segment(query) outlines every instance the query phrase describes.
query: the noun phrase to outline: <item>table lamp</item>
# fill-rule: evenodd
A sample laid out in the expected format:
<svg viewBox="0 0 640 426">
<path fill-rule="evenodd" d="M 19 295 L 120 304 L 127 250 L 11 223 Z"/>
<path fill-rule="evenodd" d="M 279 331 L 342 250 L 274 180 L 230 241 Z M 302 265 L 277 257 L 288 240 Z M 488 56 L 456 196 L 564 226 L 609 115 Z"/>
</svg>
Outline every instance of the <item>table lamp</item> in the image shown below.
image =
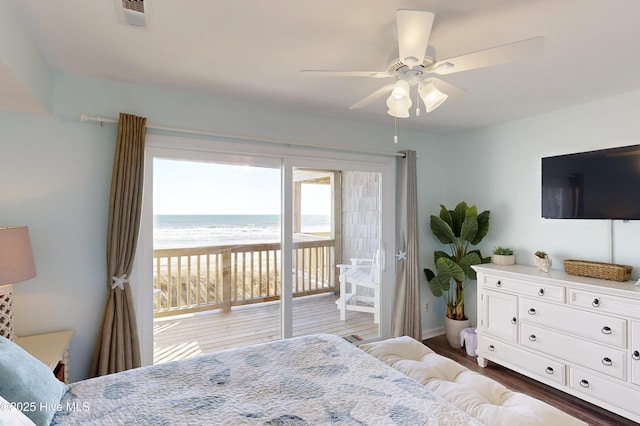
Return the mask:
<svg viewBox="0 0 640 426">
<path fill-rule="evenodd" d="M 36 272 L 29 235 L 28 227 L 0 227 L 0 336 L 4 336 L 10 340 L 14 339 L 13 329 L 12 286 L 15 283 L 27 280 L 36 276 Z"/>
</svg>

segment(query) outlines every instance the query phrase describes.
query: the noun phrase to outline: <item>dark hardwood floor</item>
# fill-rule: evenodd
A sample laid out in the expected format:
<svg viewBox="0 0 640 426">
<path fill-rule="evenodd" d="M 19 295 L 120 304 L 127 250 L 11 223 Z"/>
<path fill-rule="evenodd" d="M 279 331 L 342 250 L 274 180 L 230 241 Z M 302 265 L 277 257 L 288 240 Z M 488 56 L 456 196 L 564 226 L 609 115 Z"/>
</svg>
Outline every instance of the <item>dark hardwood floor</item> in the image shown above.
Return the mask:
<svg viewBox="0 0 640 426">
<path fill-rule="evenodd" d="M 453 349 L 447 344 L 445 336 L 441 335 L 422 342 L 437 353 L 447 357 L 474 371 L 493 379 L 514 391 L 523 393 L 543 401 L 593 426 L 615 425 L 617 426 L 638 425 L 637 423 L 606 410 L 572 396 L 491 362 L 487 368 L 479 367 L 475 357 L 467 356 L 465 349 Z"/>
</svg>

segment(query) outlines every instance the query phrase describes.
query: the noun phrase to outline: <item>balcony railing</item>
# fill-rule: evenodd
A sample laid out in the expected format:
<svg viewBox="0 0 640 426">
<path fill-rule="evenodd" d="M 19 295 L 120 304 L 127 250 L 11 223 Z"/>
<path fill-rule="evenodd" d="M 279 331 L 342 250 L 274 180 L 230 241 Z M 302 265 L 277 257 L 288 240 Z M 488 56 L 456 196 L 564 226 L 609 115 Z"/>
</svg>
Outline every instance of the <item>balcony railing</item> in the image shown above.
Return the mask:
<svg viewBox="0 0 640 426">
<path fill-rule="evenodd" d="M 281 290 L 281 256 L 280 243 L 259 243 L 257 244 L 213 246 L 204 247 L 163 249 L 154 250 L 154 275 L 155 301 L 154 316 L 157 317 L 217 309 L 227 312 L 234 306 L 270 301 L 280 299 Z M 294 297 L 336 291 L 335 280 L 335 258 L 334 249 L 335 241 L 327 239 L 315 240 L 293 242 L 293 277 L 292 284 Z"/>
</svg>

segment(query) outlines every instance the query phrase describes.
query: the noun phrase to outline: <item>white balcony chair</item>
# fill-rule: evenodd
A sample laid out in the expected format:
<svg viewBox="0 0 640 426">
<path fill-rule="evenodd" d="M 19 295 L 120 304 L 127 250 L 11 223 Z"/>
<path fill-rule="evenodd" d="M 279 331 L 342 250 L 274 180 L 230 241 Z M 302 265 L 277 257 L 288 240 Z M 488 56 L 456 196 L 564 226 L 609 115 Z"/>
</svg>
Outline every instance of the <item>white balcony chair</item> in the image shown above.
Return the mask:
<svg viewBox="0 0 640 426">
<path fill-rule="evenodd" d="M 355 258 L 351 259 L 351 264 L 340 264 L 336 265 L 340 271 L 339 277 L 340 287 L 340 297 L 336 302 L 340 312 L 340 320 L 346 321 L 346 311 L 350 311 L 369 312 L 374 314 L 374 323 L 379 324 L 380 298 L 380 293 L 379 289 L 380 285 L 379 253 L 378 250 L 372 259 Z"/>
</svg>

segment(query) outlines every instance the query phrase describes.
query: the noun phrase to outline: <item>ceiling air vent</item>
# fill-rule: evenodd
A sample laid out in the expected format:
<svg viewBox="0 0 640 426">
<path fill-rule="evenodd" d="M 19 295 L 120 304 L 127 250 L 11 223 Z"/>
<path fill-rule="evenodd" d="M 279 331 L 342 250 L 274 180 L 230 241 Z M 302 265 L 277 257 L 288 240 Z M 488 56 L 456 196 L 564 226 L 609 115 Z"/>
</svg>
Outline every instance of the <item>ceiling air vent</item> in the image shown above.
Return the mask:
<svg viewBox="0 0 640 426">
<path fill-rule="evenodd" d="M 144 9 L 144 0 L 122 0 L 123 8 L 127 10 L 132 11 L 138 12 L 144 14 L 145 10 Z"/>
<path fill-rule="evenodd" d="M 149 6 L 150 0 L 115 0 L 116 6 L 118 13 L 118 19 L 121 24 L 132 26 L 138 28 L 146 29 L 148 25 Z"/>
</svg>

